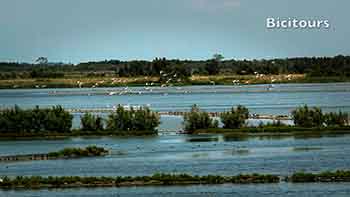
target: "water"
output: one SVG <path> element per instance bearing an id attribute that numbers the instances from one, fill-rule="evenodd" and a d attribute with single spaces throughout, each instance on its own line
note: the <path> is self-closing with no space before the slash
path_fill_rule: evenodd
<path id="1" fill-rule="evenodd" d="M 315 138 L 296 138 L 292 137 L 278 138 L 235 138 L 218 135 L 190 136 L 184 135 L 165 135 L 156 137 L 111 138 L 107 137 L 97 138 L 73 138 L 64 140 L 0 141 L 0 151 L 1 155 L 40 153 L 56 151 L 65 147 L 84 147 L 90 145 L 101 146 L 111 150 L 111 155 L 105 157 L 64 160 L 30 161 L 22 162 L 0 163 L 0 175 L 18 176 L 16 175 L 69 176 L 73 175 L 82 176 L 129 176 L 150 175 L 157 172 L 171 173 L 177 172 L 204 175 L 209 174 L 233 175 L 241 173 L 261 173 L 287 175 L 299 171 L 321 171 L 339 169 L 347 169 L 350 165 L 350 136 L 334 137 L 330 136 Z"/>
<path id="2" fill-rule="evenodd" d="M 282 84 L 274 85 L 274 88 L 268 91 L 268 85 L 227 86 L 197 86 L 175 87 L 154 87 L 152 92 L 143 88 L 137 87 L 127 88 L 131 93 L 136 92 L 140 92 L 143 94 L 137 94 L 117 95 L 109 96 L 108 92 L 115 91 L 119 91 L 123 88 L 71 89 L 30 89 L 22 90 L 18 89 L 4 90 L 0 90 L 0 107 L 8 107 L 16 104 L 22 107 L 28 108 L 37 105 L 44 106 L 61 105 L 67 108 L 100 108 L 111 107 L 118 104 L 127 105 L 150 105 L 151 108 L 158 111 L 182 111 L 189 110 L 191 105 L 197 104 L 204 109 L 210 111 L 221 111 L 229 109 L 232 106 L 240 104 L 247 106 L 253 113 L 266 114 L 288 114 L 290 110 L 300 105 L 305 104 L 322 107 L 326 110 L 336 110 L 341 109 L 346 111 L 350 111 L 350 83 L 330 83 L 326 84 Z"/>
<path id="3" fill-rule="evenodd" d="M 349 169 L 350 163 L 350 136 L 297 137 L 263 137 L 241 138 L 219 135 L 203 135 L 199 136 L 181 135 L 176 135 L 174 131 L 181 129 L 182 118 L 174 116 L 162 116 L 160 128 L 161 136 L 149 137 L 105 137 L 73 138 L 57 140 L 42 140 L 0 141 L 0 155 L 43 153 L 60 150 L 65 147 L 84 147 L 90 145 L 97 145 L 110 149 L 112 154 L 105 157 L 68 160 L 33 161 L 4 163 L 0 163 L 0 175 L 15 176 L 19 175 L 64 176 L 125 176 L 150 175 L 158 172 L 169 173 L 186 173 L 202 175 L 210 174 L 231 175 L 242 173 L 261 173 L 283 175 L 289 175 L 297 171 L 315 172 L 339 169 Z M 129 88 L 131 94 L 108 96 L 109 92 L 123 90 L 123 88 L 75 89 L 0 90 L 0 107 L 10 107 L 16 104 L 25 108 L 30 108 L 36 105 L 44 107 L 60 104 L 67 108 L 100 108 L 111 107 L 116 104 L 131 105 L 150 105 L 152 109 L 159 111 L 184 111 L 189 109 L 192 104 L 198 104 L 204 109 L 210 111 L 223 111 L 234 105 L 242 104 L 247 106 L 252 113 L 265 114 L 289 114 L 292 109 L 303 104 L 322 107 L 324 111 L 336 111 L 340 110 L 350 112 L 350 83 L 335 83 L 333 84 L 287 84 L 275 85 L 273 89 L 267 90 L 268 85 L 230 86 L 198 86 L 159 88 L 153 88 L 152 92 L 143 88 Z M 12 191 L 0 190 L 0 196 L 155 196 L 350 196 L 350 183 L 340 183 L 332 184 L 325 183 L 299 184 L 281 183 L 279 184 L 244 185 L 228 185 L 155 187 L 117 188 L 94 188 L 38 190 L 25 191 L 21 190 Z M 75 113 L 74 124 L 78 128 L 80 114 Z"/>
<path id="4" fill-rule="evenodd" d="M 338 183 L 334 184 L 330 183 L 294 184 L 280 183 L 282 184 L 270 184 L 248 185 L 210 185 L 188 186 L 173 186 L 151 187 L 116 188 L 96 188 L 62 189 L 39 190 L 25 191 L 0 191 L 0 196 L 23 197 L 41 196 L 46 197 L 46 196 L 69 197 L 89 197 L 122 196 L 177 196 L 181 197 L 186 196 L 196 196 L 200 197 L 205 196 L 216 196 L 220 197 L 225 196 L 242 196 L 246 197 L 265 196 L 272 197 L 279 196 L 298 197 L 302 196 L 315 197 L 328 197 L 333 196 L 342 197 L 346 197 L 350 195 L 350 183 Z"/>

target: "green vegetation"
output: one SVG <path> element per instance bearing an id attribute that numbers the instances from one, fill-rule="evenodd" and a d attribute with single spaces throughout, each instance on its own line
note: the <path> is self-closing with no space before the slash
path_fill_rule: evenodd
<path id="1" fill-rule="evenodd" d="M 72 125 L 72 115 L 67 112 L 60 106 L 55 106 L 49 109 L 41 109 L 37 106 L 33 109 L 28 109 L 24 110 L 16 106 L 11 109 L 7 109 L 0 112 L 0 134 L 9 133 L 18 133 L 16 134 L 25 133 L 37 133 L 52 132 L 65 133 L 69 132 Z"/>
<path id="2" fill-rule="evenodd" d="M 68 112 L 64 110 L 61 106 L 56 106 L 49 108 L 40 109 L 38 106 L 33 109 L 22 109 L 17 106 L 13 108 L 0 111 L 0 137 L 4 138 L 35 137 L 56 137 L 94 135 L 100 136 L 105 135 L 152 135 L 157 134 L 156 127 L 158 127 L 160 123 L 160 117 L 157 113 L 152 111 L 147 107 L 142 107 L 138 109 L 133 109 L 127 110 L 119 105 L 116 111 L 110 114 L 107 120 L 105 120 L 100 116 L 87 113 L 81 117 L 81 129 L 75 130 L 71 130 L 73 116 Z"/>
<path id="3" fill-rule="evenodd" d="M 85 148 L 64 148 L 64 149 L 57 152 L 51 152 L 47 154 L 49 155 L 47 156 L 56 158 L 67 157 L 69 158 L 74 157 L 86 157 L 97 156 L 101 156 L 109 152 L 108 151 L 102 147 L 93 146 L 89 146 Z"/>
<path id="4" fill-rule="evenodd" d="M 214 121 L 209 115 L 207 112 L 200 110 L 198 106 L 197 105 L 193 105 L 190 112 L 185 114 L 184 117 L 184 124 L 183 122 L 186 131 L 191 132 L 192 132 L 199 129 L 216 128 L 217 128 L 219 123 L 218 122 L 217 120 Z"/>
<path id="5" fill-rule="evenodd" d="M 134 109 L 132 108 L 129 110 L 124 109 L 121 105 L 119 105 L 115 112 L 111 113 L 108 118 L 107 122 L 107 126 L 106 130 L 111 131 L 155 131 L 155 129 L 160 123 L 160 117 L 157 113 L 153 112 L 147 107 L 141 107 L 138 109 Z"/>
<path id="6" fill-rule="evenodd" d="M 310 108 L 306 105 L 305 106 L 297 108 L 298 109 L 292 111 L 292 117 L 296 126 L 307 127 L 313 127 L 334 126 L 344 126 L 349 124 L 349 117 L 348 113 L 344 113 L 340 111 L 339 113 L 328 113 L 324 114 L 320 108 L 316 107 Z"/>
<path id="7" fill-rule="evenodd" d="M 318 173 L 312 174 L 314 173 L 309 173 L 299 172 L 294 174 L 290 177 L 287 179 L 291 182 L 297 183 L 314 182 L 350 182 L 350 171 L 337 170 L 339 171 L 331 172 L 324 172 Z"/>
<path id="8" fill-rule="evenodd" d="M 171 60 L 164 58 L 156 58 L 152 61 L 135 60 L 131 61 L 109 60 L 99 61 L 83 62 L 75 65 L 60 63 L 50 63 L 46 58 L 40 57 L 46 61 L 37 61 L 33 64 L 27 63 L 5 62 L 0 62 L 0 88 L 30 88 L 37 87 L 41 88 L 48 87 L 85 87 L 100 86 L 100 87 L 128 85 L 144 85 L 145 83 L 152 82 L 156 85 L 169 85 L 173 84 L 177 85 L 222 84 L 245 84 L 268 83 L 292 83 L 333 82 L 350 81 L 350 56 L 320 57 L 313 57 L 260 60 L 238 60 L 232 59 L 224 60 L 223 56 L 219 54 L 215 54 L 211 59 L 194 61 L 195 60 L 181 60 L 175 59 Z M 77 85 L 77 81 L 83 82 Z M 115 80 L 117 78 L 123 80 Z"/>
<path id="9" fill-rule="evenodd" d="M 4 177 L 0 183 L 0 188 L 10 188 L 14 189 L 19 188 L 50 188 L 73 187 L 91 187 L 108 186 L 112 187 L 129 186 L 140 186 L 163 185 L 180 185 L 211 184 L 222 184 L 229 183 L 236 184 L 269 183 L 279 183 L 279 177 L 272 175 L 262 175 L 256 174 L 248 175 L 226 176 L 211 175 L 203 176 L 193 176 L 186 174 L 155 174 L 151 176 L 123 177 L 79 177 L 75 176 L 69 177 L 44 177 L 36 176 L 28 177 L 18 176 L 14 178 Z"/>
<path id="10" fill-rule="evenodd" d="M 349 125 L 349 115 L 350 114 L 339 111 L 338 113 L 331 112 L 324 115 L 324 123 L 328 126 L 342 126 Z"/>
<path id="11" fill-rule="evenodd" d="M 30 77 L 29 73 L 34 70 L 41 72 L 64 73 L 69 73 L 76 72 L 91 76 L 96 73 L 98 76 L 105 75 L 113 75 L 121 77 L 150 76 L 159 76 L 163 73 L 178 72 L 179 67 L 185 69 L 184 75 L 189 76 L 192 74 L 201 75 L 231 74 L 246 75 L 258 73 L 261 74 L 307 74 L 312 77 L 329 76 L 344 76 L 349 77 L 350 56 L 344 56 L 340 55 L 333 57 L 310 57 L 262 60 L 225 60 L 221 54 L 214 54 L 212 59 L 195 61 L 191 60 L 181 60 L 175 59 L 171 60 L 164 58 L 156 58 L 152 61 L 147 61 L 137 60 L 129 61 L 111 60 L 84 62 L 76 65 L 60 63 L 48 63 L 48 61 L 39 61 L 34 64 L 26 63 L 4 62 L 0 62 L 0 71 L 2 79 L 13 77 Z M 12 72 L 16 73 L 15 76 L 5 75 Z M 28 73 L 27 75 L 16 75 L 18 73 Z"/>
<path id="12" fill-rule="evenodd" d="M 82 126 L 81 130 L 84 131 L 103 131 L 104 129 L 103 123 L 103 119 L 100 117 L 96 115 L 93 115 L 89 113 L 85 113 L 81 118 L 81 124 Z"/>
<path id="13" fill-rule="evenodd" d="M 326 133 L 331 132 L 346 133 L 350 130 L 349 123 L 349 117 L 348 113 L 341 112 L 335 113 L 334 112 L 328 113 L 323 113 L 321 109 L 316 107 L 310 109 L 307 105 L 298 108 L 292 111 L 292 118 L 295 124 L 294 126 L 286 125 L 279 120 L 275 120 L 271 123 L 263 124 L 262 122 L 256 127 L 248 127 L 245 123 L 249 116 L 249 111 L 246 107 L 239 105 L 236 108 L 232 107 L 230 111 L 224 112 L 220 114 L 220 120 L 223 124 L 223 128 L 218 128 L 218 121 L 214 125 L 208 113 L 201 111 L 195 104 L 189 113 L 185 114 L 184 118 L 185 130 L 190 134 L 197 133 L 233 133 L 237 134 L 258 133 L 292 133 L 296 134 L 305 133 Z"/>
<path id="14" fill-rule="evenodd" d="M 94 187 L 123 187 L 146 186 L 173 185 L 187 185 L 210 184 L 243 184 L 278 183 L 281 181 L 280 177 L 276 175 L 249 174 L 243 175 L 229 176 L 211 175 L 203 176 L 184 174 L 158 174 L 160 173 L 149 176 L 137 176 L 133 177 L 129 176 L 107 177 L 80 177 L 76 176 L 56 177 L 48 176 L 50 177 L 33 176 L 29 177 L 23 176 L 19 176 L 11 178 L 6 176 L 1 178 L 0 184 L 0 188 L 13 189 L 30 188 L 49 188 Z M 284 181 L 295 183 L 322 182 L 350 182 L 350 171 L 336 171 L 334 172 L 307 173 L 301 172 L 295 173 L 290 176 L 282 177 Z"/>
<path id="15" fill-rule="evenodd" d="M 245 125 L 245 121 L 248 119 L 249 115 L 249 110 L 245 107 L 241 105 L 238 105 L 236 109 L 233 106 L 231 110 L 232 111 L 225 112 L 220 115 L 221 120 L 224 125 L 223 127 L 229 129 L 241 128 L 241 127 Z"/>

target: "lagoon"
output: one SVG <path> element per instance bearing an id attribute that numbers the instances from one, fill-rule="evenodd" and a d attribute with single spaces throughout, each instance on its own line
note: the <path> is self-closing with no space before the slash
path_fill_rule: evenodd
<path id="1" fill-rule="evenodd" d="M 169 173 L 185 173 L 203 175 L 211 174 L 228 175 L 235 175 L 241 173 L 254 173 L 288 175 L 297 171 L 317 172 L 340 169 L 348 170 L 350 163 L 350 135 L 326 136 L 272 137 L 253 137 L 245 138 L 221 135 L 202 135 L 198 136 L 184 135 L 178 135 L 175 131 L 181 129 L 182 117 L 170 116 L 162 116 L 159 136 L 141 137 L 80 137 L 52 140 L 38 140 L 0 141 L 0 155 L 9 155 L 52 152 L 67 147 L 85 147 L 91 145 L 101 146 L 110 150 L 112 154 L 101 158 L 85 158 L 74 160 L 69 160 L 10 162 L 0 163 L 0 175 L 17 176 L 29 176 L 34 175 L 51 176 L 129 176 L 150 175 L 158 172 Z M 327 84 L 275 84 L 271 89 L 269 85 L 226 86 L 153 87 L 152 92 L 141 87 L 132 87 L 127 94 L 110 96 L 108 92 L 123 90 L 123 88 L 67 89 L 28 89 L 0 90 L 0 108 L 12 107 L 16 104 L 24 108 L 31 108 L 35 106 L 46 107 L 59 104 L 66 108 L 104 108 L 119 104 L 126 105 L 150 105 L 151 109 L 159 111 L 184 111 L 189 109 L 192 104 L 198 104 L 202 108 L 208 111 L 224 111 L 234 105 L 242 104 L 248 107 L 252 113 L 263 114 L 289 114 L 291 110 L 301 105 L 319 106 L 325 111 L 341 111 L 350 112 L 350 83 L 331 83 Z M 157 196 L 167 195 L 176 196 L 230 196 L 240 194 L 244 196 L 305 196 L 349 196 L 350 192 L 348 183 L 327 184 L 323 183 L 303 184 L 282 183 L 276 184 L 248 185 L 233 186 L 229 185 L 213 186 L 159 187 L 116 188 L 79 189 L 24 191 L 19 190 L 13 191 L 0 190 L 0 196 L 87 196 L 109 196 L 122 195 L 137 196 L 142 194 Z M 79 124 L 79 113 L 74 113 L 74 124 L 76 128 Z"/>

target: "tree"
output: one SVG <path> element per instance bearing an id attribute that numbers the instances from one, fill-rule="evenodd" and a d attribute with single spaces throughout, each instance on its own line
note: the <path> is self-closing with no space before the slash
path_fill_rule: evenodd
<path id="1" fill-rule="evenodd" d="M 323 114 L 321 109 L 317 107 L 310 108 L 306 105 L 302 106 L 304 107 L 300 107 L 295 110 L 292 111 L 292 116 L 294 123 L 296 126 L 309 127 L 319 127 L 323 126 L 323 125 L 325 118 Z"/>
<path id="2" fill-rule="evenodd" d="M 48 63 L 48 58 L 44 57 L 38 57 L 35 61 L 35 63 L 42 65 L 47 65 Z"/>
<path id="3" fill-rule="evenodd" d="M 221 62 L 224 58 L 224 56 L 220 54 L 217 54 L 217 53 L 213 55 L 213 59 L 218 62 Z"/>
<path id="4" fill-rule="evenodd" d="M 233 129 L 239 128 L 243 126 L 248 118 L 249 116 L 249 110 L 245 107 L 241 105 L 238 105 L 237 108 L 232 107 L 231 110 L 232 111 L 224 112 L 220 115 L 221 120 L 224 125 L 224 128 Z"/>
<path id="5" fill-rule="evenodd" d="M 20 133 L 28 133 L 55 132 L 69 132 L 72 125 L 72 121 L 73 117 L 70 113 L 66 111 L 60 106 L 55 106 L 51 108 L 41 109 L 37 106 L 33 109 L 28 109 L 24 110 L 17 106 L 13 107 L 15 108 L 5 110 L 0 113 L 0 132 L 7 133 L 7 132 Z"/>
<path id="6" fill-rule="evenodd" d="M 349 125 L 349 115 L 350 114 L 340 111 L 337 113 L 332 112 L 324 114 L 325 118 L 325 124 L 328 126 L 344 126 Z"/>
<path id="7" fill-rule="evenodd" d="M 83 117 L 81 117 L 81 123 L 83 132 L 84 131 L 103 131 L 104 129 L 103 124 L 103 120 L 100 116 L 89 114 L 91 113 L 85 113 Z"/>
<path id="8" fill-rule="evenodd" d="M 207 112 L 203 111 L 200 110 L 197 105 L 193 105 L 190 112 L 185 114 L 184 117 L 184 121 L 183 123 L 186 131 L 191 132 L 192 132 L 199 129 L 202 129 L 215 128 L 213 127 L 218 125 L 218 123 L 216 122 L 214 123 L 212 117 L 211 119 L 209 115 Z"/>
<path id="9" fill-rule="evenodd" d="M 209 75 L 214 75 L 218 74 L 220 70 L 219 66 L 220 62 L 225 58 L 220 54 L 214 54 L 212 59 L 207 62 L 205 67 Z"/>
<path id="10" fill-rule="evenodd" d="M 124 109 L 124 107 L 120 105 L 119 104 L 117 110 L 109 115 L 107 122 L 107 130 L 112 131 L 155 131 L 157 126 L 159 126 L 160 122 L 160 117 L 158 113 L 154 112 L 153 112 L 147 107 L 142 107 L 136 110 L 132 108 L 129 110 Z"/>

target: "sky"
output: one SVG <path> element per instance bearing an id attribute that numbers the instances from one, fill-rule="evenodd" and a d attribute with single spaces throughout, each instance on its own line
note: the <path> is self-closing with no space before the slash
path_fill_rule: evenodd
<path id="1" fill-rule="evenodd" d="M 32 62 L 40 56 L 47 57 L 50 62 L 66 62 L 74 63 L 86 61 L 111 59 L 130 60 L 138 59 L 151 60 L 157 57 L 198 60 L 211 58 L 214 53 L 220 53 L 227 59 L 261 59 L 308 56 L 334 56 L 339 54 L 350 55 L 350 13 L 350 0 L 263 0 L 112 0 L 0 0 L 0 61 Z M 326 19 L 330 21 L 331 27 L 327 29 L 266 29 L 266 21 L 268 17 L 290 17 L 298 19 Z"/>

